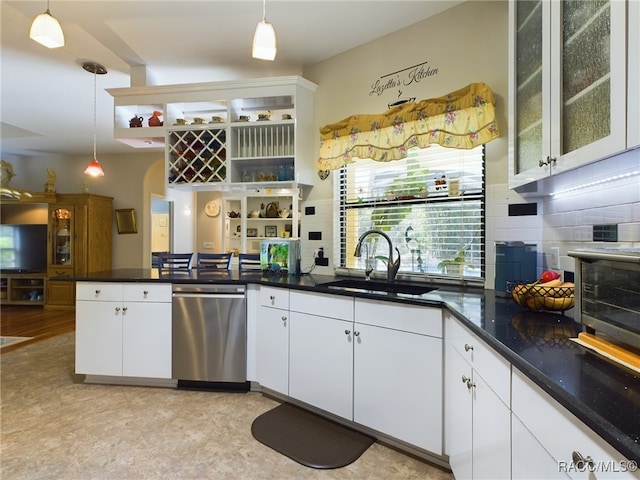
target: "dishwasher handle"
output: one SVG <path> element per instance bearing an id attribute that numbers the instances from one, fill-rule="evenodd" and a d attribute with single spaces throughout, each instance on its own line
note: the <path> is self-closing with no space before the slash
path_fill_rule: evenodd
<path id="1" fill-rule="evenodd" d="M 179 293 L 173 293 L 172 296 L 174 298 L 234 298 L 236 299 L 241 298 L 245 298 L 244 293 L 222 293 L 224 292 L 216 293 L 210 293 L 212 292 L 205 293 L 201 292 L 197 293 L 181 292 Z"/>

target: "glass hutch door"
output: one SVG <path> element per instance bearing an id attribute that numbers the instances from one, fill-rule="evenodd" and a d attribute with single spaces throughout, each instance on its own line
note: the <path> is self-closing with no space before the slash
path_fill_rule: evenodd
<path id="1" fill-rule="evenodd" d="M 51 213 L 51 247 L 50 257 L 51 265 L 55 267 L 72 267 L 73 263 L 73 251 L 72 247 L 73 229 L 73 217 L 72 210 L 65 208 L 56 208 Z"/>

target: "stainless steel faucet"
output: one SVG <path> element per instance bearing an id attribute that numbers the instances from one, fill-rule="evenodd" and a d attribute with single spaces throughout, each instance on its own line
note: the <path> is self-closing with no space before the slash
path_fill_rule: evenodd
<path id="1" fill-rule="evenodd" d="M 387 262 L 387 277 L 388 281 L 394 281 L 397 273 L 400 267 L 401 260 L 399 251 L 396 247 L 395 249 L 398 255 L 397 260 L 393 260 L 393 248 L 392 242 L 389 236 L 383 232 L 379 230 L 372 229 L 365 232 L 359 238 L 354 254 L 355 257 L 361 257 L 361 251 L 364 239 L 371 234 L 378 234 L 385 238 L 389 245 L 389 254 Z M 365 268 L 370 269 L 369 264 Z M 368 255 L 368 247 L 367 249 L 367 257 Z"/>

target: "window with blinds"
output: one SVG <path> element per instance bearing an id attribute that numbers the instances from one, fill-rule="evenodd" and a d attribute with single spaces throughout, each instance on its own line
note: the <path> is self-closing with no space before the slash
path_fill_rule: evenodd
<path id="1" fill-rule="evenodd" d="M 369 268 L 386 273 L 386 260 L 389 254 L 388 242 L 381 236 L 373 234 L 366 237 L 360 258 L 353 256 L 359 237 L 370 229 L 380 230 L 387 234 L 393 242 L 395 259 L 399 250 L 401 258 L 400 274 L 432 274 L 484 278 L 485 212 L 485 166 L 484 145 L 468 150 L 451 149 L 433 145 L 425 149 L 411 149 L 406 159 L 389 162 L 376 162 L 369 159 L 361 159 L 341 169 L 338 182 L 339 198 L 339 264 L 343 269 L 364 269 L 369 258 Z"/>

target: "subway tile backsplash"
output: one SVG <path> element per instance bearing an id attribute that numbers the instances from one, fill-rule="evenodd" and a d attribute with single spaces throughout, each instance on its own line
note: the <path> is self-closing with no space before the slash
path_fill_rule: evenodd
<path id="1" fill-rule="evenodd" d="M 596 163 L 552 177 L 544 185 L 548 195 L 524 198 L 504 184 L 487 185 L 487 254 L 486 287 L 492 288 L 495 269 L 494 241 L 520 240 L 526 243 L 535 243 L 538 247 L 538 271 L 554 267 L 552 251 L 557 248 L 560 253 L 560 270 L 574 272 L 576 261 L 566 253 L 572 249 L 622 246 L 627 247 L 640 247 L 640 148 Z M 613 224 L 617 225 L 618 235 L 616 242 L 593 240 L 594 225 Z M 538 201 L 537 216 L 508 216 L 508 205 Z M 617 176 L 621 177 L 614 180 L 603 181 Z M 550 195 L 565 190 L 569 191 Z"/>

